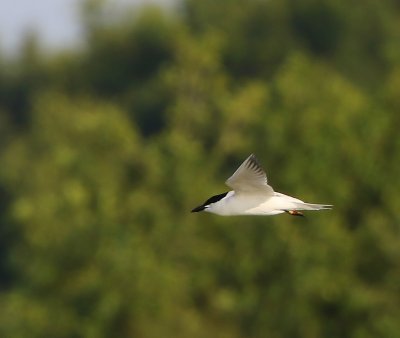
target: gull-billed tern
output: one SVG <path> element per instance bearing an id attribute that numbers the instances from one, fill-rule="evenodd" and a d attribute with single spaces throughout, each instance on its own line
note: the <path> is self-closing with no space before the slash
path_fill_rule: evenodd
<path id="1" fill-rule="evenodd" d="M 266 173 L 260 165 L 254 154 L 251 154 L 240 166 L 236 171 L 225 183 L 234 190 L 213 196 L 208 199 L 201 205 L 193 209 L 192 212 L 206 211 L 212 213 L 225 216 L 236 215 L 274 215 L 286 212 L 291 215 L 298 216 L 303 216 L 302 210 L 318 210 L 331 209 L 333 205 L 306 203 L 296 198 L 280 193 L 274 191 L 272 187 L 268 185 Z"/>

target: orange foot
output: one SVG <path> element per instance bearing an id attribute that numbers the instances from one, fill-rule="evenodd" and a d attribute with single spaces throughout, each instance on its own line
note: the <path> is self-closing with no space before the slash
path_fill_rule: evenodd
<path id="1" fill-rule="evenodd" d="M 289 210 L 285 212 L 287 212 L 287 213 L 293 216 L 299 216 L 304 217 L 303 213 L 299 211 L 295 210 Z"/>

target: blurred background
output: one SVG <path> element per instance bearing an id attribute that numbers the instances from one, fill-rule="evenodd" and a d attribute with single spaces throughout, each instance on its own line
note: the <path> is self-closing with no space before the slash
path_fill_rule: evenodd
<path id="1" fill-rule="evenodd" d="M 365 1 L 274 0 L 76 1 L 60 1 L 1 5 L 0 50 L 0 331 L 2 337 L 57 337 L 224 338 L 255 337 L 357 338 L 400 337 L 400 134 L 400 7 L 397 0 Z M 311 202 L 335 204 L 333 211 L 309 213 L 303 218 L 282 215 L 274 217 L 220 217 L 209 214 L 190 214 L 190 210 L 212 195 L 227 191 L 224 181 L 250 153 L 256 153 L 276 190 Z"/>

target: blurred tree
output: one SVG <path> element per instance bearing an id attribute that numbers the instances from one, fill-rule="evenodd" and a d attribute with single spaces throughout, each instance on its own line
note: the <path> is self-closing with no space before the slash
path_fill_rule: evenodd
<path id="1" fill-rule="evenodd" d="M 35 39 L 28 39 L 19 57 L 11 63 L 1 59 L 0 78 L 0 209 L 1 282 L 0 335 L 10 337 L 185 337 L 398 337 L 400 308 L 399 225 L 398 207 L 400 142 L 397 136 L 399 102 L 399 8 L 393 0 L 368 1 L 361 7 L 354 2 L 316 1 L 201 1 L 185 0 L 173 14 L 152 6 L 138 13 L 109 14 L 105 9 L 108 1 L 87 1 L 83 18 L 87 40 L 86 47 L 51 56 L 44 54 Z M 191 215 L 188 210 L 211 195 L 228 190 L 222 183 L 251 151 L 259 156 L 275 189 L 312 201 L 335 204 L 333 212 L 316 214 L 304 219 L 285 217 L 266 218 L 250 217 L 223 218 L 210 215 Z"/>
<path id="2" fill-rule="evenodd" d="M 155 262 L 154 247 L 143 242 L 151 218 L 145 218 L 147 226 L 134 226 L 135 220 L 144 218 L 140 207 L 147 200 L 146 195 L 139 192 L 144 172 L 138 171 L 138 166 L 146 164 L 140 154 L 140 140 L 124 114 L 110 105 L 98 104 L 85 100 L 70 100 L 61 95 L 49 93 L 38 97 L 36 101 L 31 129 L 28 134 L 14 142 L 2 158 L 9 164 L 2 172 L 6 186 L 16 197 L 10 208 L 10 218 L 14 227 L 18 227 L 18 236 L 9 258 L 21 282 L 25 280 L 23 288 L 15 286 L 3 300 L 2 315 L 2 335 L 42 337 L 44 332 L 55 337 L 86 336 L 108 336 L 117 332 L 121 335 L 130 335 L 147 329 L 146 318 L 160 318 L 170 315 L 163 310 L 166 298 L 172 297 L 170 283 L 174 283 L 176 277 L 168 271 L 168 267 Z M 161 327 L 154 327 L 154 336 L 159 335 Z M 165 286 L 169 293 L 164 293 Z"/>
<path id="3" fill-rule="evenodd" d="M 123 18 L 118 18 L 119 23 L 110 24 L 106 22 L 87 26 L 87 34 L 90 47 L 83 57 L 78 71 L 85 76 L 78 78 L 78 86 L 82 86 L 82 82 L 86 84 L 85 88 L 97 95 L 113 99 L 118 98 L 124 105 L 145 135 L 152 134 L 161 130 L 164 125 L 165 117 L 164 107 L 168 104 L 168 93 L 160 78 L 160 74 L 171 61 L 174 45 L 174 37 L 178 28 L 172 19 L 155 6 L 144 10 L 132 22 L 131 15 Z"/>

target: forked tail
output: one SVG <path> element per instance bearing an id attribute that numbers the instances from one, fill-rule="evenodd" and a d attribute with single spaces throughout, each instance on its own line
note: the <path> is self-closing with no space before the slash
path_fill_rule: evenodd
<path id="1" fill-rule="evenodd" d="M 332 209 L 333 205 L 320 204 L 304 203 L 296 203 L 294 210 L 327 210 Z"/>

